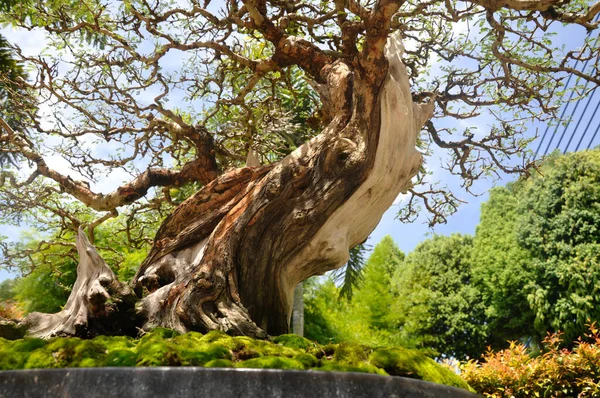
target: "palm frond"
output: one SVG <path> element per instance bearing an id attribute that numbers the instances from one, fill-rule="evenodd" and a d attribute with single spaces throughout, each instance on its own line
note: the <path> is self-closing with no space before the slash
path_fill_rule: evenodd
<path id="1" fill-rule="evenodd" d="M 359 286 L 363 279 L 363 271 L 366 253 L 370 250 L 370 246 L 363 243 L 351 248 L 349 259 L 346 265 L 334 271 L 333 276 L 335 283 L 340 286 L 340 290 L 339 297 L 351 300 L 355 289 Z"/>
<path id="2" fill-rule="evenodd" d="M 29 124 L 31 112 L 36 108 L 34 97 L 23 85 L 27 78 L 27 74 L 22 63 L 18 62 L 14 57 L 14 51 L 10 44 L 4 37 L 0 35 L 0 117 L 14 130 L 20 132 L 24 132 Z M 16 165 L 17 156 L 9 150 L 7 142 L 0 142 L 0 167 L 4 167 L 10 164 Z M 2 0 L 0 0 L 0 10 L 3 6 Z"/>

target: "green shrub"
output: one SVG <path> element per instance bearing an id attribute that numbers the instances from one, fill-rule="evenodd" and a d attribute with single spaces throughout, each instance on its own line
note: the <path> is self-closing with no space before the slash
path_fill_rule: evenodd
<path id="1" fill-rule="evenodd" d="M 488 351 L 483 357 L 482 361 L 470 361 L 462 365 L 462 377 L 478 392 L 488 397 L 596 397 L 600 396 L 600 332 L 595 325 L 590 325 L 590 333 L 583 339 L 578 339 L 573 350 L 560 348 L 562 342 L 560 334 L 549 335 L 544 341 L 544 353 L 536 357 L 531 356 L 524 345 L 512 342 L 509 348 L 498 352 Z"/>

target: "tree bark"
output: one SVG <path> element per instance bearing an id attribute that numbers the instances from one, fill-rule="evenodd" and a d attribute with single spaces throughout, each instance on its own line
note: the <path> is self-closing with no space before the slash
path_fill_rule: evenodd
<path id="1" fill-rule="evenodd" d="M 209 185 L 182 205 L 178 211 L 194 207 L 198 197 L 212 197 L 206 204 L 214 213 L 200 213 L 167 219 L 156 236 L 155 245 L 134 281 L 138 292 L 146 291 L 137 311 L 145 321 L 143 327 L 167 326 L 181 331 L 219 329 L 230 333 L 259 336 L 289 332 L 294 286 L 307 278 L 342 266 L 348 259 L 349 249 L 367 238 L 399 193 L 409 187 L 422 162 L 422 157 L 415 147 L 417 137 L 424 123 L 432 114 L 433 104 L 413 104 L 407 73 L 401 59 L 403 49 L 399 37 L 392 37 L 386 46 L 389 68 L 383 69 L 385 79 L 370 75 L 366 76 L 339 61 L 324 68 L 327 83 L 329 112 L 334 118 L 322 133 L 270 168 L 242 169 L 234 173 L 244 173 L 249 177 L 233 188 L 237 193 L 221 200 L 228 191 L 218 192 Z"/>
<path id="2" fill-rule="evenodd" d="M 341 267 L 349 259 L 349 249 L 366 239 L 399 193 L 409 188 L 422 162 L 422 155 L 415 149 L 417 137 L 425 121 L 431 117 L 434 104 L 413 104 L 407 73 L 401 59 L 403 49 L 400 37 L 394 36 L 388 40 L 386 55 L 389 65 L 379 65 L 380 59 L 367 53 L 364 58 L 374 64 L 348 65 L 341 61 L 326 64 L 319 73 L 323 78 L 327 112 L 333 118 L 323 132 L 273 166 L 238 168 L 216 178 L 183 203 L 164 221 L 156 235 L 153 247 L 134 278 L 133 285 L 139 299 L 136 306 L 138 326 L 146 330 L 158 327 L 168 327 L 182 332 L 218 329 L 228 333 L 261 337 L 289 332 L 294 287 L 307 278 Z M 80 232 L 77 245 L 81 258 L 77 281 L 65 310 L 57 314 L 33 314 L 27 319 L 31 334 L 45 337 L 60 334 L 82 335 L 87 330 L 111 333 L 112 317 L 119 308 L 112 300 L 128 303 L 128 293 Z M 378 40 L 372 40 L 364 47 L 382 50 Z"/>

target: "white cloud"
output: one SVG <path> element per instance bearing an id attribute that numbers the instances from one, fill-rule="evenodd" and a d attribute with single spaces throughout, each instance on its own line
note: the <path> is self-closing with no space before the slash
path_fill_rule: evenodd
<path id="1" fill-rule="evenodd" d="M 22 49 L 24 55 L 31 56 L 39 55 L 48 43 L 48 39 L 44 30 L 39 28 L 28 30 L 8 26 L 0 29 L 0 32 L 11 44 L 16 45 Z"/>

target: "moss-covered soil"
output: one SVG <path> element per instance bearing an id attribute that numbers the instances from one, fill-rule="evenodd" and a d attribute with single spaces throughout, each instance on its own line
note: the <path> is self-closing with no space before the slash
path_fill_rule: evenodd
<path id="1" fill-rule="evenodd" d="M 447 385 L 470 389 L 466 383 L 449 369 L 442 366 L 419 352 L 398 347 L 392 348 L 371 348 L 356 344 L 342 343 L 323 346 L 295 335 L 281 335 L 270 341 L 256 340 L 246 337 L 232 337 L 217 331 L 212 331 L 204 335 L 194 332 L 182 334 L 166 329 L 156 329 L 138 339 L 120 336 L 115 337 L 101 336 L 88 340 L 73 338 L 57 338 L 46 340 L 31 338 L 10 341 L 0 338 L 0 370 L 44 368 L 120 366 L 192 366 L 246 368 L 263 368 L 307 370 L 364 372 L 372 374 L 405 376 Z"/>

